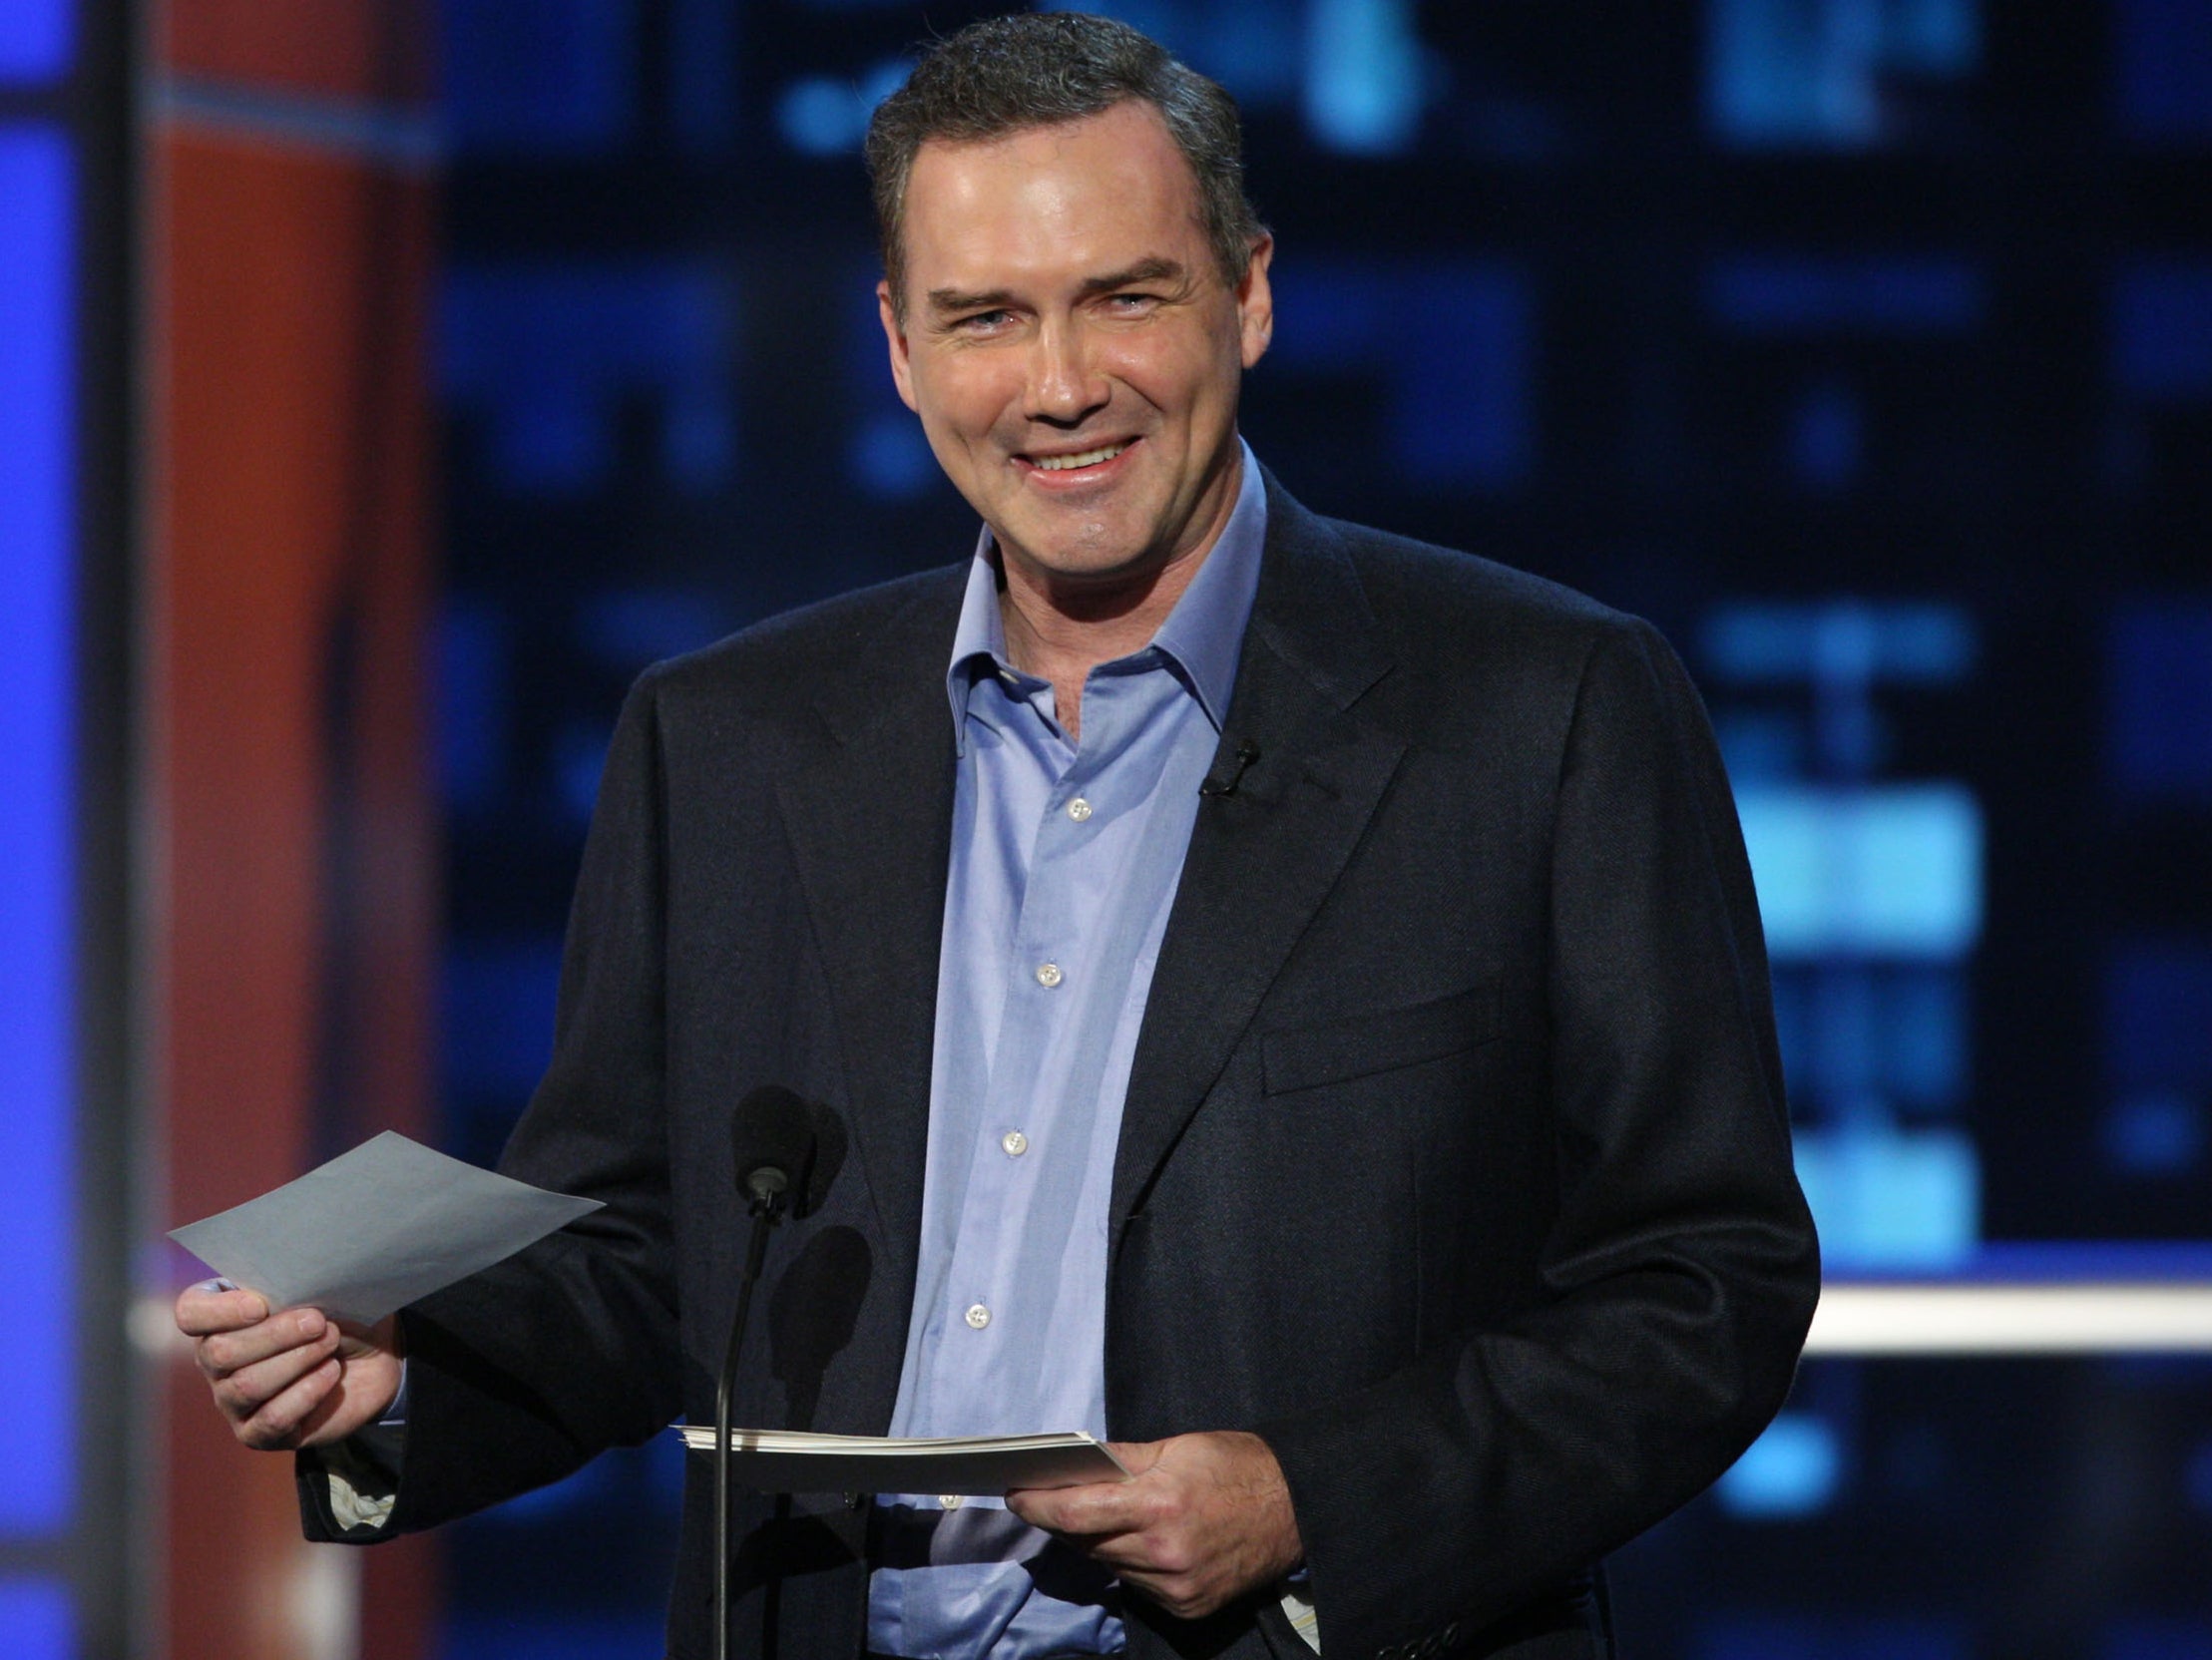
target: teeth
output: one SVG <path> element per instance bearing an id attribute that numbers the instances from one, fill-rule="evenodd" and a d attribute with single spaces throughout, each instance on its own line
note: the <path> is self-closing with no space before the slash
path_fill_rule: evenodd
<path id="1" fill-rule="evenodd" d="M 1126 444 L 1114 444 L 1084 452 L 1060 457 L 1039 458 L 1034 465 L 1043 470 L 1068 470 L 1096 464 L 1111 459 L 1126 448 Z"/>

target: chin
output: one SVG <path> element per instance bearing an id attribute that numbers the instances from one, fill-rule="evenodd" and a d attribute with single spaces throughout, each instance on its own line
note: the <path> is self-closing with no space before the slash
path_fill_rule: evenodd
<path id="1" fill-rule="evenodd" d="M 1156 545 L 1148 539 L 1127 536 L 1053 550 L 1051 568 L 1065 576 L 1106 579 L 1129 576 L 1162 564 Z"/>

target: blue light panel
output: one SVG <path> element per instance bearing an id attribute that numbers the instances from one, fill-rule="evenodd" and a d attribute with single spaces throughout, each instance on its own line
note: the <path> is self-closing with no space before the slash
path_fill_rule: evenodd
<path id="1" fill-rule="evenodd" d="M 1040 0 L 1037 11 L 1083 11 L 1112 17 L 1152 37 L 1182 61 L 1224 85 L 1248 113 L 1295 98 L 1306 78 L 1311 36 L 1325 20 L 1309 12 L 1308 28 L 1302 33 L 1275 0 Z M 1375 9 L 1401 13 L 1403 0 L 1381 0 L 1380 7 L 1366 8 L 1366 0 L 1354 0 L 1350 10 Z"/>
<path id="2" fill-rule="evenodd" d="M 1715 1491 L 1723 1508 L 1738 1516 L 1757 1519 L 1799 1518 L 1816 1513 L 1833 1502 L 1844 1475 L 1843 1448 L 1835 1427 L 1823 1419 L 1806 1413 L 1787 1413 L 1777 1418 L 1720 1480 Z"/>
<path id="3" fill-rule="evenodd" d="M 2212 1625 L 2200 1620 L 2137 1618 L 2119 1621 L 2106 1636 L 2099 1649 L 2099 1660 L 2199 1660 L 2212 1651 Z"/>
<path id="4" fill-rule="evenodd" d="M 1892 135 L 1885 85 L 1893 79 L 1959 80 L 1975 72 L 1982 52 L 1977 0 L 1711 0 L 1708 12 L 1707 110 L 1710 126 L 1723 141 L 1748 148 L 1797 147 L 1849 150 L 1878 147 Z"/>
<path id="5" fill-rule="evenodd" d="M 1896 684 L 1955 685 L 1972 672 L 1978 657 L 1978 634 L 1973 617 L 1960 607 L 1941 603 L 1872 603 L 1840 598 L 1810 604 L 1743 602 L 1720 606 L 1708 618 L 1700 641 L 1701 656 L 1709 672 L 1740 682 L 1778 684 L 1835 678 L 1849 665 L 1862 678 Z"/>
<path id="6" fill-rule="evenodd" d="M 2212 604 L 2145 598 L 2119 607 L 2107 632 L 2106 767 L 2121 793 L 2139 800 L 2171 800 L 2212 806 Z"/>
<path id="7" fill-rule="evenodd" d="M 682 145 L 697 154 L 719 154 L 728 150 L 735 136 L 735 86 L 738 6 L 727 0 L 675 0 L 669 15 L 668 63 L 670 124 Z"/>
<path id="8" fill-rule="evenodd" d="M 1380 372 L 1387 384 L 1386 432 L 1392 462 L 1409 481 L 1431 488 L 1482 491 L 1507 489 L 1524 479 L 1535 459 L 1534 392 L 1538 323 L 1532 282 L 1524 269 L 1495 260 L 1384 262 L 1304 259 L 1274 284 L 1278 325 L 1269 361 L 1286 369 Z"/>
<path id="9" fill-rule="evenodd" d="M 1797 1171 L 1819 1233 L 1824 1270 L 1833 1275 L 1896 1272 L 1937 1273 L 1962 1269 L 1973 1260 L 1981 1232 L 1982 1182 L 1978 1152 L 1967 1134 L 1950 1128 L 1907 1129 L 1871 1121 L 1838 1127 L 1812 1126 L 1796 1131 L 1794 1149 Z"/>
<path id="10" fill-rule="evenodd" d="M 1720 259 L 1710 270 L 1706 285 L 1707 304 L 1720 325 L 1747 336 L 1826 335 L 1923 336 L 1965 334 L 1979 327 L 1986 309 L 1981 274 L 1962 261 L 1943 257 L 1835 257 L 1786 254 L 1744 254 Z"/>
<path id="11" fill-rule="evenodd" d="M 2112 378 L 2122 393 L 2157 405 L 2212 402 L 2212 260 L 2157 258 L 2133 261 L 2121 269 L 2113 289 Z"/>
<path id="12" fill-rule="evenodd" d="M 0 495 L 0 616 L 8 619 L 8 645 L 0 654 L 0 1167 L 8 1172 L 8 1202 L 0 1208 L 0 1255 L 13 1280 L 10 1327 L 28 1364 L 9 1367 L 0 1390 L 0 1534 L 49 1535 L 69 1524 L 74 1443 L 72 1188 L 73 1038 L 72 675 L 72 158 L 66 139 L 49 127 L 24 127 L 0 134 L 0 448 L 8 457 L 8 482 Z M 0 1606 L 0 1624 L 17 1654 L 14 1620 Z"/>
<path id="13" fill-rule="evenodd" d="M 2103 992 L 2104 1070 L 2109 1087 L 2124 1095 L 2169 1090 L 2212 1093 L 2212 946 L 2180 934 L 2167 937 L 2126 940 L 2116 946 L 2105 970 Z"/>
<path id="14" fill-rule="evenodd" d="M 667 480 L 689 490 L 710 491 L 725 480 L 738 442 L 737 418 L 727 366 L 736 300 L 725 272 L 689 262 L 645 260 L 595 265 L 529 264 L 459 267 L 447 272 L 443 297 L 441 389 L 449 404 L 482 421 L 495 477 L 518 496 L 570 496 L 603 486 L 616 464 L 618 423 L 626 405 L 641 396 L 655 399 L 662 416 L 660 459 Z"/>
<path id="15" fill-rule="evenodd" d="M 72 48 L 72 6 L 69 0 L 8 0 L 0 6 L 0 83 L 22 85 L 58 80 L 69 71 Z"/>
<path id="16" fill-rule="evenodd" d="M 1778 963 L 1827 956 L 1883 957 L 1924 961 L 1955 960 L 1975 948 L 1983 920 L 1983 827 L 1979 806 L 1971 791 L 1954 783 L 1930 782 L 1853 788 L 1748 784 L 1738 790 L 1738 810 L 1756 882 L 1769 950 Z"/>
<path id="17" fill-rule="evenodd" d="M 880 269 L 873 260 L 841 279 L 838 291 L 844 295 L 841 341 L 843 394 L 850 409 L 847 472 L 865 493 L 880 500 L 909 500 L 947 487 L 916 416 L 899 399 L 888 364 L 887 347 L 874 290 Z"/>
<path id="18" fill-rule="evenodd" d="M 41 1580 L 0 1581 L 0 1631 L 5 1633 L 6 1651 L 12 1660 L 72 1660 L 75 1650 L 73 1635 L 73 1611 L 66 1589 L 58 1583 Z"/>
<path id="19" fill-rule="evenodd" d="M 517 1105 L 526 1100 L 545 1069 L 553 1048 L 555 1005 L 561 966 L 561 944 L 558 938 L 448 947 L 441 968 L 442 1083 L 450 1090 L 507 1097 Z"/>
<path id="20" fill-rule="evenodd" d="M 458 147 L 483 153 L 585 155 L 627 143 L 635 122 L 638 45 L 634 7 L 628 0 L 449 0 L 440 7 L 446 109 Z"/>
<path id="21" fill-rule="evenodd" d="M 1423 103 L 1422 64 L 1410 6 L 1403 0 L 1309 0 L 1305 110 L 1312 136 L 1325 147 L 1357 155 L 1385 156 L 1405 151 L 1417 136 Z"/>
<path id="22" fill-rule="evenodd" d="M 2121 126 L 2131 137 L 2150 141 L 2212 141 L 2212 12 L 2198 0 L 2120 0 L 2114 20 L 2114 64 Z"/>
<path id="23" fill-rule="evenodd" d="M 793 80 L 779 97 L 776 108 L 777 129 L 787 145 L 800 154 L 819 157 L 859 153 L 876 107 L 903 84 L 912 66 L 903 59 L 889 59 L 874 66 L 858 78 L 836 75 L 812 75 Z"/>

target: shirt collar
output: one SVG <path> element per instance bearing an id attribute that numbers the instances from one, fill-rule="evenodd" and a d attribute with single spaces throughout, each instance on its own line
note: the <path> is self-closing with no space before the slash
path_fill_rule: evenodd
<path id="1" fill-rule="evenodd" d="M 1217 540 L 1148 645 L 1172 660 L 1217 731 L 1225 721 L 1243 636 L 1257 588 L 1267 517 L 1264 484 L 1251 449 L 1239 438 L 1242 473 L 1235 505 Z M 1014 671 L 1007 657 L 994 543 L 989 527 L 982 528 L 973 557 L 946 678 L 957 746 L 964 748 L 967 703 L 978 672 Z"/>

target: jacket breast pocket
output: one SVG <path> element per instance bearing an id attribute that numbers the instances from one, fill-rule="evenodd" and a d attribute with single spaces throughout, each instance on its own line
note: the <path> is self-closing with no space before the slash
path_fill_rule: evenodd
<path id="1" fill-rule="evenodd" d="M 1262 1038 L 1263 1088 L 1270 1095 L 1289 1093 L 1444 1058 L 1495 1039 L 1501 1029 L 1501 983 L 1494 979 L 1460 993 L 1411 1007 L 1370 1013 L 1265 1033 Z"/>

